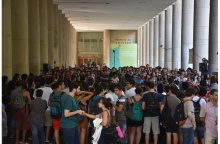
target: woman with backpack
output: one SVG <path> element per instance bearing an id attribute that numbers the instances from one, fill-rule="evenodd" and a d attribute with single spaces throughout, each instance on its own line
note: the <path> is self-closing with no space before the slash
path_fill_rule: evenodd
<path id="1" fill-rule="evenodd" d="M 22 131 L 22 140 L 22 144 L 26 144 L 25 140 L 26 138 L 26 131 L 30 129 L 29 116 L 29 112 L 28 105 L 29 105 L 31 100 L 30 95 L 30 94 L 27 90 L 27 82 L 25 81 L 17 81 L 16 84 L 17 88 L 13 91 L 12 92 L 12 102 L 14 110 L 14 117 L 16 124 L 16 144 L 17 144 L 21 143 L 19 140 L 19 131 Z M 18 100 L 20 101 L 15 101 Z M 18 103 L 19 102 L 21 103 Z"/>
<path id="2" fill-rule="evenodd" d="M 87 114 L 89 113 L 84 112 L 84 115 L 88 117 L 93 119 L 97 118 L 101 118 L 102 120 L 103 121 L 99 124 L 103 126 L 100 137 L 98 141 L 98 144 L 105 144 L 105 140 L 107 139 L 104 139 L 104 130 L 110 126 L 111 124 L 111 118 L 110 109 L 112 108 L 111 99 L 109 98 L 107 99 L 103 97 L 104 98 L 101 98 L 98 104 L 99 108 L 103 109 L 102 110 L 102 113 L 97 115 Z"/>
<path id="3" fill-rule="evenodd" d="M 143 112 L 141 104 L 142 102 L 141 103 L 142 96 L 141 98 L 142 88 L 138 86 L 137 85 L 135 91 L 136 95 L 134 96 L 132 96 L 129 98 L 128 99 L 129 102 L 132 107 L 132 115 L 130 119 L 127 119 L 127 125 L 130 129 L 129 144 L 139 144 L 141 139 L 142 131 L 141 133 L 143 122 Z"/>

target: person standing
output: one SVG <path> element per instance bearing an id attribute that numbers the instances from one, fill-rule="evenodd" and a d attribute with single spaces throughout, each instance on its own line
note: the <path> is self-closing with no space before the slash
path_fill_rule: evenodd
<path id="1" fill-rule="evenodd" d="M 168 96 L 165 96 L 165 98 L 163 98 L 162 104 L 160 110 L 161 108 L 161 112 L 162 112 L 166 103 L 167 100 L 167 104 L 171 111 L 170 123 L 168 123 L 166 129 L 165 127 L 166 135 L 166 142 L 167 144 L 171 144 L 171 133 L 173 136 L 173 142 L 174 144 L 178 144 L 178 135 L 179 127 L 174 121 L 173 117 L 176 107 L 180 102 L 180 101 L 176 96 L 176 92 L 177 94 L 178 88 L 175 86 L 177 85 L 171 85 L 169 89 Z"/>
<path id="2" fill-rule="evenodd" d="M 183 144 L 193 144 L 194 142 L 194 132 L 196 128 L 196 125 L 194 113 L 194 109 L 193 102 L 191 100 L 194 96 L 195 95 L 195 91 L 194 88 L 190 87 L 188 88 L 187 88 L 185 93 L 186 97 L 183 99 L 184 103 L 184 110 L 185 114 L 187 117 L 186 122 L 181 127 L 183 135 Z"/>
<path id="3" fill-rule="evenodd" d="M 78 127 L 78 120 L 79 114 L 83 115 L 83 111 L 79 110 L 77 103 L 75 99 L 75 95 L 78 95 L 80 92 L 80 85 L 77 83 L 71 83 L 69 87 L 70 91 L 69 95 L 66 95 L 63 100 L 61 106 L 62 104 L 62 113 L 60 126 L 63 134 L 63 139 L 65 144 L 80 144 L 79 134 Z"/>
<path id="4" fill-rule="evenodd" d="M 33 144 L 41 144 L 45 143 L 45 134 L 44 130 L 45 116 L 45 112 L 47 108 L 47 101 L 42 99 L 43 91 L 40 89 L 39 88 L 36 92 L 36 99 L 32 100 L 30 103 L 30 111 L 31 109 L 30 117 L 30 121 L 32 134 L 32 138 Z M 39 106 L 40 104 L 40 108 Z"/>
<path id="5" fill-rule="evenodd" d="M 218 90 L 216 89 L 212 89 L 209 94 L 210 98 L 210 101 L 203 106 L 202 107 L 200 113 L 200 120 L 203 122 L 205 122 L 206 133 L 205 136 L 205 143 L 208 144 L 214 144 L 217 140 L 218 133 L 217 126 L 217 120 L 218 122 L 217 116 L 217 112 L 216 110 L 218 106 Z"/>
<path id="6" fill-rule="evenodd" d="M 39 80 L 40 88 L 37 88 L 42 90 L 43 90 L 42 100 L 43 99 L 47 101 L 47 104 L 51 93 L 54 91 L 49 87 L 44 86 L 46 85 L 46 79 L 43 77 L 42 76 Z M 52 121 L 51 116 L 50 108 L 49 105 L 45 113 L 46 118 L 45 119 L 46 135 L 45 142 L 48 143 L 49 143 L 49 137 L 50 129 L 52 125 Z M 36 91 L 37 89 L 34 92 L 33 97 L 36 98 Z"/>
<path id="7" fill-rule="evenodd" d="M 117 100 L 116 105 L 112 100 L 111 102 L 113 106 L 115 109 L 115 116 L 117 124 L 121 129 L 124 136 L 124 138 L 120 139 L 121 144 L 127 144 L 127 120 L 124 110 L 126 110 L 126 100 L 125 95 L 124 97 L 122 93 L 122 89 L 121 85 L 116 85 L 114 89 L 115 94 L 118 96 L 118 102 Z"/>
<path id="8" fill-rule="evenodd" d="M 154 137 L 154 144 L 157 144 L 158 142 L 158 135 L 160 134 L 159 123 L 159 112 L 160 108 L 161 100 L 160 94 L 156 93 L 154 90 L 154 84 L 153 82 L 149 82 L 147 86 L 149 87 L 148 91 L 149 92 L 143 95 L 142 104 L 142 108 L 144 111 L 144 120 L 143 131 L 145 134 L 145 143 L 148 144 L 150 143 L 150 136 L 151 126 L 153 131 Z"/>

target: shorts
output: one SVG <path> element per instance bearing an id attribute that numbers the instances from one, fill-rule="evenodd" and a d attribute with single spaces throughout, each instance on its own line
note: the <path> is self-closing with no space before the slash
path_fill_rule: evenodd
<path id="1" fill-rule="evenodd" d="M 175 123 L 173 119 L 172 119 L 170 123 L 166 129 L 165 130 L 166 132 L 171 133 L 178 133 L 179 131 L 179 126 Z"/>
<path id="2" fill-rule="evenodd" d="M 156 117 L 146 117 L 144 118 L 143 133 L 150 134 L 151 128 L 151 124 L 152 126 L 153 134 L 160 134 L 159 123 L 159 117 L 158 116 Z"/>
<path id="3" fill-rule="evenodd" d="M 217 137 L 209 136 L 211 135 L 206 134 L 205 139 L 205 143 L 208 144 L 215 144 L 215 141 L 217 144 Z"/>
<path id="4" fill-rule="evenodd" d="M 60 130 L 60 123 L 61 119 L 53 119 L 52 117 L 52 122 L 54 130 Z"/>
<path id="5" fill-rule="evenodd" d="M 199 137 L 197 138 L 203 139 L 205 137 L 204 134 L 204 124 L 198 126 L 197 124 L 194 134 L 194 137 Z"/>
<path id="6" fill-rule="evenodd" d="M 51 113 L 50 111 L 46 111 L 45 114 L 45 126 L 47 127 L 52 126 L 52 122 Z"/>

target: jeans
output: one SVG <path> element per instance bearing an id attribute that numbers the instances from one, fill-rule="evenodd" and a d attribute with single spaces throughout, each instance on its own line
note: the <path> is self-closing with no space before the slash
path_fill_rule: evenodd
<path id="1" fill-rule="evenodd" d="M 117 124 L 121 129 L 124 136 L 124 138 L 120 139 L 121 144 L 127 144 L 127 125 L 125 124 L 127 124 L 126 120 L 117 120 Z"/>
<path id="2" fill-rule="evenodd" d="M 44 124 L 31 124 L 32 136 L 32 138 L 33 144 L 44 144 L 45 142 L 45 135 L 44 128 Z"/>
<path id="3" fill-rule="evenodd" d="M 183 137 L 183 144 L 194 144 L 194 132 L 193 128 L 180 128 L 182 129 Z"/>
<path id="4" fill-rule="evenodd" d="M 78 126 L 77 126 L 73 128 L 61 128 L 61 129 L 63 136 L 64 144 L 80 144 L 79 134 L 78 127 Z"/>

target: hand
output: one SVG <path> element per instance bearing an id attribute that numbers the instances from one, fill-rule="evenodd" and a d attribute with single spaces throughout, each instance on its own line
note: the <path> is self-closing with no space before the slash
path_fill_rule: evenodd
<path id="1" fill-rule="evenodd" d="M 82 110 L 77 110 L 77 112 L 78 114 L 82 115 Z"/>
<path id="2" fill-rule="evenodd" d="M 193 130 L 197 129 L 196 128 L 196 124 L 193 125 Z"/>

